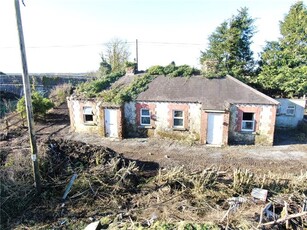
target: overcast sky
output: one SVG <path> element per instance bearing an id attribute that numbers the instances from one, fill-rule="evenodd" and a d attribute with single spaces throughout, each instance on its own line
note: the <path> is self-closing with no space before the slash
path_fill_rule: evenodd
<path id="1" fill-rule="evenodd" d="M 130 60 L 135 59 L 135 39 L 139 40 L 139 67 L 144 70 L 153 65 L 166 65 L 173 61 L 178 65 L 184 64 L 199 67 L 200 51 L 206 49 L 208 42 L 208 36 L 225 20 L 236 14 L 241 7 L 248 7 L 251 17 L 256 18 L 257 33 L 254 37 L 253 51 L 257 54 L 262 48 L 267 40 L 276 40 L 279 36 L 279 24 L 296 0 L 24 0 L 26 7 L 21 4 L 22 17 L 29 73 L 52 73 L 85 72 L 94 71 L 99 69 L 100 55 L 104 48 L 103 44 L 115 37 L 125 40 L 129 43 L 131 50 Z M 18 45 L 18 38 L 13 0 L 0 0 L 0 71 L 7 73 L 21 73 L 22 70 Z"/>

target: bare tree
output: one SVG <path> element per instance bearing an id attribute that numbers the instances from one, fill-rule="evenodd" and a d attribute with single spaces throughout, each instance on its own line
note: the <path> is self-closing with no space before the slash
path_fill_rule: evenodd
<path id="1" fill-rule="evenodd" d="M 111 67 L 111 71 L 114 72 L 120 71 L 124 70 L 126 60 L 127 62 L 130 55 L 129 48 L 130 50 L 130 48 L 127 42 L 127 41 L 117 38 L 112 38 L 106 45 L 104 55 L 105 53 L 105 57 L 102 53 L 102 60 L 107 62 Z M 106 64 L 103 62 L 102 62 L 102 63 Z"/>

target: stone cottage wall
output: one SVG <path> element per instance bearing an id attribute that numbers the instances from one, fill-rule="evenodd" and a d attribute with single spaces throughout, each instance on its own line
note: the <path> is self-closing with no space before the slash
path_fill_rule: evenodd
<path id="1" fill-rule="evenodd" d="M 229 134 L 229 144 L 244 144 L 267 145 L 272 145 L 273 143 L 275 126 L 276 114 L 276 105 L 260 105 L 240 104 L 236 104 L 231 106 L 230 111 Z M 241 131 L 242 116 L 243 112 L 250 112 L 254 113 L 255 122 L 255 126 L 254 131 Z"/>
<path id="2" fill-rule="evenodd" d="M 178 103 L 156 102 L 140 102 L 134 103 L 126 103 L 124 107 L 125 119 L 125 133 L 127 133 L 131 136 L 153 136 L 158 135 L 177 139 L 178 138 L 183 138 L 181 139 L 190 138 L 195 140 L 199 140 L 200 135 L 201 119 L 201 104 L 195 103 Z M 173 128 L 173 110 L 180 110 L 184 111 L 184 128 Z M 151 113 L 151 121 L 149 126 L 141 126 L 139 121 L 140 117 L 140 108 L 149 108 Z"/>
<path id="3" fill-rule="evenodd" d="M 99 127 L 101 127 L 100 111 L 98 103 L 97 103 L 93 100 L 79 100 L 67 99 L 70 116 L 71 131 L 83 133 L 95 133 L 99 134 L 100 132 Z M 93 122 L 87 123 L 84 122 L 83 107 L 86 107 L 84 106 L 92 107 L 93 109 Z"/>

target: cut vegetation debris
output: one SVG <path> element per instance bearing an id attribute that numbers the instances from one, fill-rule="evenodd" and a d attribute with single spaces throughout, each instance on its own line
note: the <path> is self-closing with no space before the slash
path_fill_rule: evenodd
<path id="1" fill-rule="evenodd" d="M 109 148 L 60 139 L 52 139 L 45 143 L 41 159 L 41 174 L 44 187 L 40 197 L 35 198 L 34 190 L 31 186 L 31 169 L 30 162 L 17 160 L 13 161 L 7 159 L 5 165 L 1 167 L 1 229 L 45 228 L 50 229 L 83 229 L 92 222 L 99 221 L 103 229 L 220 229 L 230 228 L 234 229 L 271 228 L 275 226 L 284 227 L 288 225 L 298 229 L 307 227 L 306 203 L 307 187 L 307 172 L 299 175 L 290 175 L 270 174 L 266 176 L 251 173 L 247 170 L 224 171 L 214 165 L 197 171 L 190 171 L 184 167 L 173 167 L 169 169 L 161 169 L 157 163 L 131 160 L 127 159 Z M 266 202 L 259 202 L 250 195 L 254 187 L 268 190 L 268 197 Z M 70 192 L 66 192 L 72 176 L 75 180 L 71 184 Z M 66 200 L 62 200 L 64 192 Z"/>

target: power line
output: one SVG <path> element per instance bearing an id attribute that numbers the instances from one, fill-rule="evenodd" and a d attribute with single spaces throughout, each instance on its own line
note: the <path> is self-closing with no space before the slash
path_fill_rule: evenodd
<path id="1" fill-rule="evenodd" d="M 59 45 L 33 46 L 27 46 L 26 48 L 30 49 L 45 48 L 73 48 L 84 47 L 99 46 L 103 46 L 108 44 L 111 42 L 106 42 L 104 43 L 86 44 L 65 45 Z M 160 45 L 166 45 L 193 46 L 202 46 L 205 44 L 197 43 L 188 43 L 170 42 L 162 42 L 144 41 L 139 41 L 139 44 L 143 44 Z M 17 48 L 19 47 L 13 46 L 2 46 L 4 47 L 0 47 L 0 49 L 10 49 Z M 133 45 L 135 44 L 135 41 L 127 42 L 125 43 Z"/>

